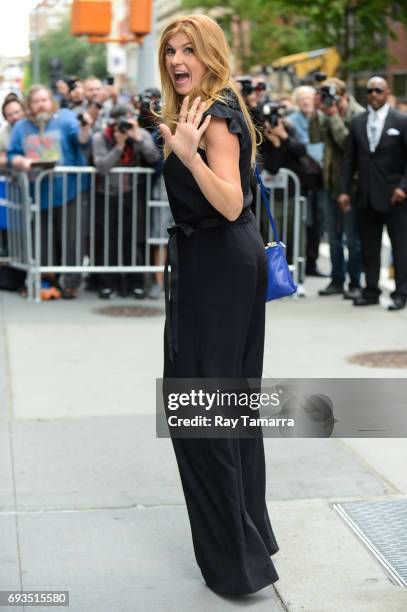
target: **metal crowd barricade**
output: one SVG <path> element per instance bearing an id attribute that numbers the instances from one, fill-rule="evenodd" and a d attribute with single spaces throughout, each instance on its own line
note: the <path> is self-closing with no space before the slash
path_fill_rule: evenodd
<path id="1" fill-rule="evenodd" d="M 165 256 L 168 239 L 168 235 L 167 228 L 171 226 L 174 222 L 170 209 L 164 181 L 162 175 L 156 185 L 152 195 L 152 199 L 147 201 L 147 211 L 146 228 L 147 244 L 146 263 L 150 266 L 151 256 L 151 251 L 150 247 L 157 249 L 158 260 L 162 266 L 165 261 Z"/>
<path id="2" fill-rule="evenodd" d="M 145 273 L 163 271 L 164 267 L 149 264 L 149 245 L 146 233 L 148 219 L 140 221 L 140 212 L 142 217 L 146 216 L 146 202 L 151 201 L 151 179 L 154 172 L 151 168 L 131 167 L 118 167 L 105 174 L 99 174 L 94 167 L 62 167 L 41 171 L 35 182 L 35 194 L 33 208 L 34 215 L 35 241 L 34 249 L 36 265 L 33 271 L 35 299 L 39 302 L 41 274 L 48 273 L 76 274 L 87 273 Z M 44 194 L 44 184 L 49 200 L 53 202 L 56 188 L 53 181 L 60 177 L 62 193 L 61 213 L 52 206 L 41 223 L 41 216 L 45 214 L 39 207 Z M 59 239 L 60 263 L 54 260 L 54 231 L 56 227 L 52 217 L 59 214 L 61 227 Z M 145 197 L 143 202 L 138 202 L 139 184 L 145 176 Z M 69 202 L 69 177 L 74 177 L 76 196 Z M 74 216 L 75 232 L 75 243 L 73 248 L 67 232 L 72 231 L 72 216 Z M 42 253 L 44 240 L 40 236 L 46 227 L 47 236 L 46 253 Z M 84 189 L 83 178 L 87 179 L 88 185 Z M 141 243 L 145 243 L 144 249 L 140 250 Z M 144 256 L 145 262 L 140 261 Z"/>
<path id="3" fill-rule="evenodd" d="M 28 297 L 39 302 L 41 298 L 41 274 L 122 273 L 141 273 L 164 272 L 164 254 L 168 238 L 166 229 L 173 222 L 162 177 L 156 184 L 153 195 L 151 178 L 154 172 L 151 168 L 127 167 L 114 168 L 108 174 L 99 174 L 94 167 L 61 167 L 41 171 L 30 184 L 26 173 L 5 172 L 2 176 L 6 186 L 5 196 L 0 203 L 7 211 L 8 264 L 27 272 Z M 301 197 L 299 178 L 290 170 L 282 169 L 275 177 L 263 172 L 263 179 L 270 192 L 270 206 L 291 259 L 290 268 L 297 283 L 302 279 L 305 256 L 301 243 L 301 232 L 305 230 L 306 212 L 306 199 Z M 272 241 L 271 229 L 264 213 L 259 189 L 257 189 L 255 204 L 257 224 L 265 240 Z M 58 178 L 61 207 L 51 206 L 47 210 L 40 208 L 46 194 L 50 202 L 55 202 Z M 68 200 L 74 183 L 76 195 Z M 140 192 L 144 201 L 138 200 Z"/>
<path id="4" fill-rule="evenodd" d="M 30 230 L 30 208 L 29 185 L 27 174 L 19 173 L 12 170 L 3 169 L 0 174 L 0 263 L 5 264 L 24 271 L 29 275 L 33 264 L 32 251 L 32 238 Z"/>
<path id="5" fill-rule="evenodd" d="M 120 273 L 143 273 L 164 271 L 163 265 L 153 266 L 149 261 L 149 247 L 146 234 L 146 202 L 151 201 L 151 178 L 155 171 L 149 168 L 122 167 L 113 169 L 105 175 L 99 174 L 94 167 L 61 167 L 41 171 L 31 183 L 26 173 L 7 172 L 3 174 L 7 189 L 6 195 L 0 202 L 7 212 L 7 238 L 8 254 L 6 260 L 13 267 L 26 270 L 28 295 L 29 299 L 41 300 L 41 274 Z M 58 190 L 62 205 L 41 208 L 45 195 L 52 204 Z M 74 183 L 75 196 L 69 200 L 70 192 Z M 143 198 L 142 202 L 137 201 L 140 192 Z M 146 244 L 140 249 L 140 241 Z M 116 221 L 113 227 L 112 218 Z"/>
<path id="6" fill-rule="evenodd" d="M 301 189 L 299 177 L 288 169 L 281 168 L 277 175 L 272 175 L 263 170 L 262 177 L 266 187 L 270 189 L 269 204 L 280 233 L 280 239 L 286 244 L 290 262 L 289 267 L 296 283 L 301 282 L 305 275 L 305 233 L 307 216 L 307 202 L 305 197 L 301 196 Z M 148 213 L 148 222 L 147 229 L 148 243 L 159 247 L 163 251 L 168 241 L 168 235 L 164 228 L 171 224 L 172 216 L 168 215 L 169 207 L 163 180 L 161 179 L 160 187 L 153 200 L 147 201 Z M 271 227 L 267 218 L 261 198 L 260 187 L 256 187 L 255 212 L 257 227 L 261 232 L 265 241 L 270 242 L 274 240 Z M 158 235 L 152 231 L 151 217 L 157 213 L 165 219 L 158 224 L 164 231 Z"/>
<path id="7" fill-rule="evenodd" d="M 7 227 L 7 199 L 6 195 L 7 185 L 7 180 L 5 175 L 2 172 L 0 175 L 0 264 L 9 262 L 8 254 Z"/>
<path id="8" fill-rule="evenodd" d="M 303 281 L 305 274 L 305 229 L 307 217 L 307 205 L 306 198 L 301 195 L 300 181 L 297 175 L 289 169 L 281 168 L 276 175 L 272 175 L 263 169 L 262 179 L 266 187 L 270 190 L 269 197 L 270 208 L 282 241 L 287 247 L 287 257 L 289 261 L 289 266 L 296 284 Z M 257 185 L 256 196 L 255 213 L 258 227 L 267 243 L 273 241 L 272 229 L 267 218 L 261 198 L 261 192 Z"/>

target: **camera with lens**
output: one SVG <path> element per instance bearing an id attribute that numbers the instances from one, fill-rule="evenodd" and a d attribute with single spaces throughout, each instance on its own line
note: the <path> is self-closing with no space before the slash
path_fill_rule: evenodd
<path id="1" fill-rule="evenodd" d="M 128 121 L 127 121 L 124 119 L 120 119 L 117 123 L 117 128 L 122 134 L 126 134 L 128 130 L 132 129 L 133 128 L 133 124 Z"/>
<path id="2" fill-rule="evenodd" d="M 77 118 L 80 123 L 81 126 L 85 126 L 89 124 L 85 118 L 83 113 L 81 113 L 77 115 Z"/>
<path id="3" fill-rule="evenodd" d="M 160 114 L 162 110 L 161 93 L 159 89 L 153 87 L 149 87 L 140 94 L 133 98 L 133 103 L 136 109 L 137 117 L 140 127 L 149 130 L 156 130 L 157 120 L 154 114 Z"/>
<path id="4" fill-rule="evenodd" d="M 157 113 L 161 113 L 162 109 L 162 103 L 160 99 L 159 100 L 155 100 L 152 104 L 152 106 L 153 110 Z"/>
<path id="5" fill-rule="evenodd" d="M 249 95 L 254 91 L 255 87 L 253 87 L 252 80 L 250 77 L 242 76 L 244 77 L 236 77 L 235 81 L 241 84 L 241 94 L 243 97 L 247 97 Z"/>
<path id="6" fill-rule="evenodd" d="M 262 113 L 263 121 L 266 126 L 271 126 L 271 128 L 275 128 L 278 124 L 279 119 L 284 117 L 286 114 L 286 110 L 285 106 L 277 102 L 266 102 L 262 108 Z"/>
<path id="7" fill-rule="evenodd" d="M 91 105 L 92 106 L 96 107 L 99 111 L 100 110 L 103 108 L 103 104 L 100 102 L 96 100 L 92 100 L 89 104 L 89 109 Z"/>
<path id="8" fill-rule="evenodd" d="M 153 100 L 151 97 L 145 96 L 139 96 L 139 104 L 140 114 L 144 115 L 148 115 L 151 113 L 151 109 L 157 112 L 161 112 L 161 100 L 157 99 Z"/>
<path id="9" fill-rule="evenodd" d="M 151 114 L 151 110 L 158 113 L 161 111 L 161 93 L 159 89 L 151 87 L 143 91 L 136 99 L 137 106 L 141 116 L 147 116 Z"/>
<path id="10" fill-rule="evenodd" d="M 241 84 L 241 94 L 243 97 L 247 97 L 255 91 L 259 93 L 260 92 L 266 92 L 267 88 L 266 82 L 262 81 L 258 81 L 256 85 L 253 84 L 253 79 L 249 76 L 242 76 L 237 78 L 236 76 L 235 81 Z"/>
<path id="11" fill-rule="evenodd" d="M 337 86 L 334 83 L 329 85 L 325 85 L 318 88 L 318 92 L 319 92 L 322 105 L 329 108 L 339 101 L 340 97 L 338 94 Z"/>
<path id="12" fill-rule="evenodd" d="M 80 79 L 77 77 L 71 77 L 71 76 L 63 79 L 63 80 L 66 84 L 68 86 L 69 92 L 70 93 L 75 90 L 77 84 Z"/>
<path id="13" fill-rule="evenodd" d="M 115 126 L 117 130 L 124 134 L 129 130 L 133 128 L 134 126 L 132 122 L 136 117 L 136 115 L 133 108 L 128 105 L 118 104 L 111 110 L 109 115 L 108 124 L 111 127 Z"/>

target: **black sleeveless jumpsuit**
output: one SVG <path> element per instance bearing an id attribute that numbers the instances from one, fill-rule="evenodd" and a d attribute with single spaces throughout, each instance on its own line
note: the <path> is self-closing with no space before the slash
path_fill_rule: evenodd
<path id="1" fill-rule="evenodd" d="M 233 91 L 226 90 L 227 104 L 216 101 L 204 114 L 202 121 L 207 114 L 226 119 L 229 131 L 238 135 L 240 143 L 240 172 L 245 207 L 238 222 L 228 222 L 204 197 L 191 173 L 173 152 L 169 155 L 164 166 L 164 177 L 171 210 L 178 229 L 169 242 L 176 240 L 177 262 L 169 261 L 177 277 L 176 313 L 173 308 L 174 296 L 171 292 L 164 333 L 164 379 L 175 378 L 261 378 L 263 365 L 265 306 L 267 275 L 265 249 L 250 208 L 252 197 L 250 186 L 251 138 L 243 115 Z M 269 556 L 279 551 L 270 523 L 265 501 L 265 468 L 263 438 L 172 438 L 187 507 L 196 559 L 207 585 L 218 593 L 237 595 L 252 593 L 278 580 L 278 575 Z M 199 153 L 207 164 L 204 150 L 199 148 Z"/>

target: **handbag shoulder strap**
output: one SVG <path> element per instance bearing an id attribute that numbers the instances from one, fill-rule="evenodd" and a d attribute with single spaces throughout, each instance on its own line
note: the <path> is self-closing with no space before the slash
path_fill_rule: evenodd
<path id="1" fill-rule="evenodd" d="M 255 172 L 257 181 L 260 187 L 263 202 L 267 212 L 270 223 L 273 233 L 274 239 L 276 242 L 280 242 L 280 240 L 270 208 L 269 201 L 264 184 L 261 178 L 260 171 L 257 163 L 256 162 Z"/>

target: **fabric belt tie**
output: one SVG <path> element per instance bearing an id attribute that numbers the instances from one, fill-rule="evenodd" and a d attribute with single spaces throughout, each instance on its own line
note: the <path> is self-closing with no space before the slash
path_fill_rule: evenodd
<path id="1" fill-rule="evenodd" d="M 167 228 L 169 236 L 167 254 L 164 273 L 165 305 L 166 321 L 166 337 L 170 361 L 174 362 L 174 353 L 178 353 L 178 303 L 179 265 L 177 236 L 180 231 L 189 238 L 193 234 L 196 229 L 204 229 L 248 222 L 255 218 L 250 208 L 245 208 L 240 217 L 234 221 L 218 219 L 205 219 L 197 222 L 192 226 L 185 222 L 179 223 Z M 171 273 L 169 279 L 169 266 L 171 266 Z"/>

